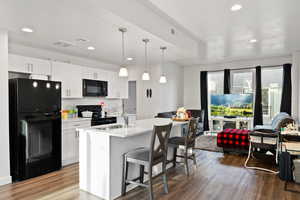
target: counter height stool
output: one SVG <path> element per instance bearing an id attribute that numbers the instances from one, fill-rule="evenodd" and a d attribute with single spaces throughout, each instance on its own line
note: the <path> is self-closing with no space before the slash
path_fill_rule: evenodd
<path id="1" fill-rule="evenodd" d="M 189 120 L 188 129 L 188 130 L 185 136 L 179 137 L 174 137 L 170 138 L 168 143 L 169 147 L 173 148 L 174 149 L 173 160 L 169 162 L 173 162 L 173 165 L 175 168 L 176 164 L 176 159 L 177 157 L 184 158 L 185 168 L 186 166 L 186 172 L 189 177 L 189 173 L 188 160 L 189 159 L 193 160 L 195 166 L 196 164 L 196 158 L 194 153 L 193 153 L 190 155 L 188 155 L 188 151 L 189 149 L 193 149 L 195 145 L 195 141 L 197 136 L 198 126 L 199 118 L 192 118 Z M 181 147 L 179 146 L 184 146 L 184 156 L 180 155 L 177 155 L 177 148 Z"/>
<path id="2" fill-rule="evenodd" d="M 140 148 L 136 149 L 124 154 L 123 161 L 123 170 L 122 193 L 123 197 L 126 193 L 126 187 L 130 184 L 134 184 L 140 186 L 149 188 L 149 194 L 150 200 L 153 200 L 153 189 L 152 182 L 153 184 L 152 175 L 152 166 L 162 163 L 162 172 L 164 185 L 164 189 L 165 193 L 168 193 L 168 188 L 166 171 L 166 167 L 168 147 L 168 141 L 173 123 L 169 123 L 171 124 L 160 126 L 154 126 L 151 138 L 150 148 Z M 140 174 L 137 178 L 130 180 L 128 178 L 128 164 L 130 163 L 136 164 L 140 166 Z M 149 180 L 148 184 L 144 183 L 144 168 L 148 166 L 149 173 L 148 171 Z M 156 141 L 159 143 L 156 145 Z"/>

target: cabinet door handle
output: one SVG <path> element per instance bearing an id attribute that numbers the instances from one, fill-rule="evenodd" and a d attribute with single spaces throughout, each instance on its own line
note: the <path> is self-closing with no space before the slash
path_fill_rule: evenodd
<path id="1" fill-rule="evenodd" d="M 28 63 L 26 64 L 27 68 L 27 72 L 30 72 L 30 64 Z"/>

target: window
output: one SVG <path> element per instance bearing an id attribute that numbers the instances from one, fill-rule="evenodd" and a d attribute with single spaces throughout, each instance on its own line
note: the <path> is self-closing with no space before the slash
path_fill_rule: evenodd
<path id="1" fill-rule="evenodd" d="M 236 94 L 242 94 L 253 93 L 254 91 L 254 77 L 255 70 L 251 69 L 252 70 L 232 70 L 231 73 L 231 93 Z"/>
<path id="2" fill-rule="evenodd" d="M 224 90 L 224 73 L 222 72 L 209 72 L 208 75 L 208 96 L 210 96 L 212 94 L 223 94 Z"/>
<path id="3" fill-rule="evenodd" d="M 209 72 L 208 75 L 208 108 L 209 118 L 211 115 L 211 108 L 210 110 L 211 104 L 211 95 L 214 94 L 223 94 L 224 92 L 224 72 L 222 71 L 218 72 Z M 220 125 L 219 121 L 214 121 L 213 119 L 212 124 L 212 130 L 220 130 L 221 128 L 221 123 Z"/>
<path id="4" fill-rule="evenodd" d="M 280 112 L 281 97 L 282 91 L 283 74 L 283 70 L 281 66 L 280 68 L 262 68 L 262 102 L 264 119 L 264 123 L 272 122 L 271 121 L 274 116 Z"/>

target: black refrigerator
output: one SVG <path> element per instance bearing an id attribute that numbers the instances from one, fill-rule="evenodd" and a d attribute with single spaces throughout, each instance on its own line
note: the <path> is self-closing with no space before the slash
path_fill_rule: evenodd
<path id="1" fill-rule="evenodd" d="M 10 158 L 11 174 L 13 181 L 18 181 L 38 176 L 61 168 L 61 112 L 61 83 L 57 82 L 40 80 L 18 78 L 9 80 L 9 94 L 10 144 Z"/>

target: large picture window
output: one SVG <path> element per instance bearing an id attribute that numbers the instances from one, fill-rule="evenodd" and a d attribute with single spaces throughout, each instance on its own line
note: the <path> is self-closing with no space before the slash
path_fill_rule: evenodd
<path id="1" fill-rule="evenodd" d="M 275 115 L 279 113 L 280 111 L 281 98 L 282 90 L 283 75 L 283 71 L 282 67 L 278 67 L 280 68 L 262 68 L 262 101 L 263 111 L 264 123 L 269 123 Z"/>
<path id="2" fill-rule="evenodd" d="M 212 94 L 223 94 L 224 86 L 224 73 L 220 71 L 221 72 L 209 72 L 208 75 L 208 96 L 210 96 Z"/>
<path id="3" fill-rule="evenodd" d="M 254 75 L 255 71 L 253 69 L 247 70 L 232 70 L 231 77 L 232 82 L 231 85 L 231 93 L 236 94 L 252 94 L 254 91 Z"/>

